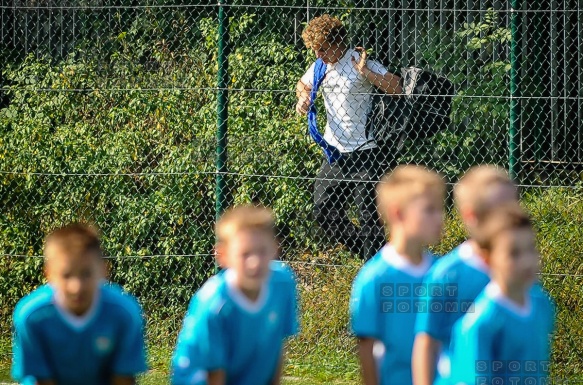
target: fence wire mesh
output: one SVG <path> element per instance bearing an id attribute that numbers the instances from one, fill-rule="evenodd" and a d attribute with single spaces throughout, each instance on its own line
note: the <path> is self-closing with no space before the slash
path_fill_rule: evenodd
<path id="1" fill-rule="evenodd" d="M 358 376 L 353 340 L 348 331 L 347 303 L 351 280 L 362 263 L 357 254 L 368 255 L 378 246 L 380 234 L 374 211 L 374 185 L 382 173 L 398 163 L 425 164 L 441 172 L 450 185 L 470 166 L 489 162 L 508 168 L 522 188 L 522 199 L 535 218 L 543 260 L 542 281 L 556 299 L 560 310 L 553 365 L 555 377 L 575 383 L 583 371 L 581 312 L 581 256 L 583 208 L 580 186 L 583 111 L 581 99 L 583 8 L 580 0 L 479 0 L 233 1 L 225 3 L 175 1 L 73 0 L 1 0 L 0 25 L 2 73 L 0 79 L 0 255 L 0 325 L 7 328 L 15 301 L 42 282 L 42 241 L 48 230 L 72 220 L 91 220 L 101 229 L 113 279 L 137 295 L 145 307 L 155 367 L 164 367 L 190 296 L 213 272 L 213 230 L 217 209 L 243 202 L 260 202 L 273 208 L 278 220 L 282 259 L 289 261 L 300 278 L 303 334 L 291 343 L 289 374 L 313 376 L 316 372 L 328 380 Z M 309 108 L 309 89 L 313 88 L 315 54 L 328 63 L 317 101 L 317 124 L 325 142 L 344 154 L 331 167 L 307 130 L 305 113 Z M 320 42 L 314 32 L 309 50 L 301 36 L 309 21 L 326 13 L 340 19 L 346 31 L 332 44 Z M 403 68 L 415 66 L 451 81 L 451 88 L 396 88 L 390 75 L 403 76 Z M 379 151 L 369 124 L 381 99 L 392 114 L 391 127 L 402 127 L 388 136 L 389 142 Z M 439 252 L 446 252 L 465 237 L 452 211 Z M 359 69 L 360 54 L 356 47 L 365 47 L 369 61 Z M 225 117 L 226 137 L 217 134 L 217 119 Z"/>

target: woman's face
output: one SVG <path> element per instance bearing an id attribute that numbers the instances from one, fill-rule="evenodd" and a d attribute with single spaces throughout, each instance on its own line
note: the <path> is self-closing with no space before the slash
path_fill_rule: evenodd
<path id="1" fill-rule="evenodd" d="M 328 42 L 325 42 L 317 46 L 313 49 L 316 57 L 322 59 L 325 64 L 332 64 L 338 62 L 344 53 L 344 48 L 335 43 L 332 44 Z"/>

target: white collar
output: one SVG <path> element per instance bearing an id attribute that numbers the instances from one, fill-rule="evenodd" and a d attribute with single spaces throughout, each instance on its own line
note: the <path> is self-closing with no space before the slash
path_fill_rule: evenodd
<path id="1" fill-rule="evenodd" d="M 101 283 L 96 290 L 90 308 L 83 315 L 79 316 L 72 313 L 64 307 L 63 302 L 60 298 L 57 291 L 54 291 L 53 301 L 58 312 L 65 322 L 69 325 L 75 330 L 80 331 L 86 327 L 91 321 L 96 314 L 101 297 Z"/>
<path id="2" fill-rule="evenodd" d="M 397 253 L 394 247 L 387 243 L 381 250 L 381 256 L 385 262 L 396 269 L 414 277 L 420 277 L 426 274 L 431 266 L 431 256 L 426 252 L 423 253 L 421 264 L 416 265 L 412 263 L 405 257 Z"/>
<path id="3" fill-rule="evenodd" d="M 486 295 L 497 303 L 518 316 L 525 318 L 530 315 L 532 310 L 532 306 L 530 298 L 530 290 L 525 295 L 525 303 L 523 306 L 519 305 L 515 302 L 503 294 L 498 284 L 494 282 L 491 282 L 486 286 L 485 291 Z"/>
<path id="4" fill-rule="evenodd" d="M 461 260 L 465 262 L 467 265 L 471 266 L 480 271 L 488 275 L 490 274 L 490 270 L 488 266 L 485 262 L 480 256 L 475 253 L 469 241 L 462 243 L 458 248 L 458 252 Z"/>
<path id="5" fill-rule="evenodd" d="M 269 292 L 267 283 L 267 279 L 263 284 L 258 297 L 255 301 L 251 301 L 247 296 L 245 296 L 235 284 L 236 278 L 236 274 L 232 269 L 228 269 L 224 272 L 229 296 L 234 302 L 244 310 L 249 313 L 257 313 L 262 309 L 267 301 L 267 299 Z"/>

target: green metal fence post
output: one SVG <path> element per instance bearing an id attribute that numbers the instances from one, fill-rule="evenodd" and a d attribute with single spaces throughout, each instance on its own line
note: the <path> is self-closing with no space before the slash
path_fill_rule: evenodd
<path id="1" fill-rule="evenodd" d="M 521 30 L 520 21 L 520 0 L 511 0 L 511 36 L 512 34 L 511 43 L 510 62 L 511 62 L 510 85 L 510 109 L 509 132 L 509 173 L 512 178 L 516 179 L 519 173 L 519 140 L 520 118 L 521 109 L 519 97 L 520 97 L 520 42 L 521 38 L 520 34 Z"/>
<path id="2" fill-rule="evenodd" d="M 217 221 L 226 207 L 226 182 L 227 142 L 228 104 L 228 92 L 227 88 L 228 82 L 228 71 L 229 21 L 226 12 L 226 0 L 219 0 L 218 19 L 219 24 L 218 33 L 218 60 L 217 95 L 217 136 L 216 159 L 216 168 L 217 172 L 216 179 L 216 199 L 215 212 Z"/>
<path id="3" fill-rule="evenodd" d="M 226 14 L 226 0 L 219 0 L 218 9 L 218 20 L 219 24 L 218 33 L 218 53 L 217 60 L 218 64 L 217 87 L 217 135 L 216 158 L 216 191 L 215 214 L 216 220 L 218 220 L 226 208 L 227 204 L 226 199 L 227 145 L 228 113 L 228 74 L 229 20 Z M 220 268 L 216 261 L 214 268 L 216 275 Z"/>

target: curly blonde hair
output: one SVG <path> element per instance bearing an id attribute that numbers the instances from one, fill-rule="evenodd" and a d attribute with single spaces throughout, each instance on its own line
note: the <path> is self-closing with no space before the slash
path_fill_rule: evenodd
<path id="1" fill-rule="evenodd" d="M 312 19 L 302 33 L 302 38 L 306 46 L 310 49 L 319 49 L 320 46 L 326 42 L 332 44 L 342 44 L 345 40 L 347 36 L 347 32 L 346 29 L 340 20 L 327 14 Z"/>

